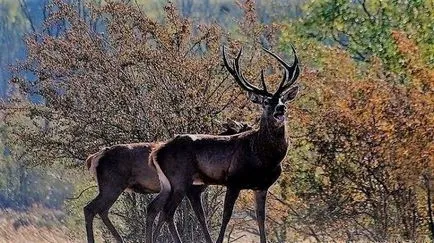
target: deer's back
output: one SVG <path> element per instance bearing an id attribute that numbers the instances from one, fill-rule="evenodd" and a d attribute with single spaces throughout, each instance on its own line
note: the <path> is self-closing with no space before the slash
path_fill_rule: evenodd
<path id="1" fill-rule="evenodd" d="M 104 181 L 111 181 L 115 180 L 136 192 L 145 193 L 158 192 L 160 189 L 158 177 L 154 168 L 148 165 L 149 156 L 155 144 L 147 143 L 134 143 L 132 144 L 125 144 L 115 145 L 107 149 L 104 154 L 100 159 L 97 169 L 99 183 L 104 183 Z"/>
<path id="2" fill-rule="evenodd" d="M 156 160 L 162 168 L 166 175 L 176 177 L 178 173 L 194 178 L 194 184 L 236 185 L 242 188 L 249 189 L 253 189 L 271 186 L 281 173 L 280 165 L 274 165 L 272 168 L 264 164 L 253 150 L 251 137 L 254 136 L 254 131 L 236 136 L 189 135 L 180 135 L 168 142 L 160 149 L 156 153 Z"/>

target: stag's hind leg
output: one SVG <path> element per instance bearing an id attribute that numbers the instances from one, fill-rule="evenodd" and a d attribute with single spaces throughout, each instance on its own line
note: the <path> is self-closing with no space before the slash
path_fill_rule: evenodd
<path id="1" fill-rule="evenodd" d="M 166 221 L 170 230 L 170 227 L 174 227 L 169 224 L 174 224 L 174 220 L 170 220 L 170 218 L 167 214 L 165 210 L 163 209 L 160 213 L 158 221 L 153 233 L 153 242 L 157 242 L 157 239 L 160 234 L 161 229 Z"/>
<path id="2" fill-rule="evenodd" d="M 212 243 L 212 241 L 211 237 L 209 233 L 208 227 L 206 222 L 205 215 L 202 203 L 201 196 L 202 192 L 205 190 L 206 186 L 193 186 L 187 191 L 187 196 L 199 222 L 201 226 L 205 239 L 207 243 Z"/>
<path id="3" fill-rule="evenodd" d="M 164 209 L 165 221 L 169 221 L 169 230 L 173 237 L 174 242 L 181 242 L 178 232 L 174 223 L 173 222 L 173 217 L 177 207 L 182 200 L 193 183 L 193 176 L 196 170 L 191 166 L 195 163 L 191 163 L 193 156 L 186 150 L 170 151 L 170 147 L 164 147 L 152 155 L 150 159 L 155 167 L 160 181 L 160 192 L 156 198 L 152 201 L 148 207 L 148 212 L 146 220 L 146 243 L 152 243 L 153 225 L 156 216 Z"/>
<path id="4" fill-rule="evenodd" d="M 169 230 L 175 243 L 182 243 L 174 221 L 174 214 L 178 206 L 182 200 L 185 195 L 185 190 L 181 191 L 177 190 L 173 192 L 171 191 L 165 191 L 161 190 L 157 196 L 148 206 L 146 221 L 146 243 L 151 243 L 156 240 L 160 230 L 164 222 L 167 222 Z M 153 231 L 153 223 L 155 219 L 158 214 L 161 214 L 158 222 L 155 231 Z"/>
<path id="5" fill-rule="evenodd" d="M 199 221 L 203 229 L 206 240 L 208 243 L 212 243 L 211 237 L 210 237 L 206 223 L 205 216 L 201 200 L 201 194 L 207 186 L 193 186 L 188 190 L 187 194 L 186 194 Z M 176 225 L 174 221 L 174 216 L 177 207 L 182 200 L 180 197 L 181 200 L 170 197 L 168 201 L 174 202 L 172 204 L 176 204 L 176 207 L 171 207 L 169 210 L 169 206 L 165 207 L 160 214 L 158 222 L 154 231 L 153 241 L 156 242 L 157 238 L 164 223 L 167 222 L 169 230 L 171 230 L 172 237 L 175 239 L 177 235 Z"/>
<path id="6" fill-rule="evenodd" d="M 174 190 L 172 194 L 169 197 L 165 206 L 163 210 L 163 214 L 160 215 L 164 221 L 168 223 L 168 228 L 172 236 L 173 242 L 178 243 L 182 243 L 176 225 L 174 221 L 174 215 L 176 211 L 177 208 L 182 201 L 185 196 L 185 190 Z M 156 230 L 154 233 L 158 234 L 159 232 Z"/>
<path id="7" fill-rule="evenodd" d="M 146 223 L 146 233 L 145 242 L 148 243 L 152 243 L 153 241 L 153 226 L 155 219 L 164 207 L 166 203 L 172 192 L 171 191 L 171 187 L 169 182 L 163 178 L 163 180 L 160 176 L 161 188 L 161 189 L 159 193 L 149 204 L 147 208 Z M 161 228 L 161 224 L 156 226 Z"/>
<path id="8" fill-rule="evenodd" d="M 224 239 L 224 236 L 227 225 L 229 222 L 233 211 L 234 205 L 239 195 L 240 191 L 240 189 L 231 187 L 227 187 L 224 204 L 223 217 L 219 235 L 217 240 L 216 243 L 222 243 Z"/>
<path id="9" fill-rule="evenodd" d="M 164 212 L 161 212 L 159 216 L 159 218 L 156 226 L 154 230 L 153 237 L 153 242 L 157 242 L 157 238 L 159 237 L 162 226 L 164 225 L 166 216 L 165 217 Z"/>

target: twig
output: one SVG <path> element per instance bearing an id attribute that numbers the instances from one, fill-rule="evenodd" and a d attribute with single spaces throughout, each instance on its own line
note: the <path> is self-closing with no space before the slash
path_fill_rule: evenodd
<path id="1" fill-rule="evenodd" d="M 80 194 L 76 197 L 70 197 L 64 198 L 67 200 L 75 200 L 81 197 L 84 192 L 92 188 L 98 187 L 95 185 L 92 186 L 88 187 L 80 192 Z"/>

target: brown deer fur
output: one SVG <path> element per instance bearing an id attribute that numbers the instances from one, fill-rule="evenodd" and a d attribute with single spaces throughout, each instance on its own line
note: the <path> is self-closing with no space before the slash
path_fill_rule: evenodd
<path id="1" fill-rule="evenodd" d="M 198 135 L 180 135 L 169 141 L 154 151 L 150 157 L 150 163 L 154 164 L 159 174 L 161 189 L 159 194 L 148 206 L 148 212 L 146 220 L 146 243 L 152 243 L 153 223 L 156 216 L 161 211 L 168 215 L 173 215 L 177 207 L 194 183 L 200 182 L 209 185 L 225 185 L 227 189 L 224 206 L 223 219 L 217 243 L 222 243 L 226 227 L 231 216 L 234 204 L 241 189 L 250 189 L 255 191 L 257 222 L 259 227 L 261 243 L 266 243 L 264 222 L 265 218 L 265 202 L 268 189 L 277 179 L 281 173 L 281 162 L 285 156 L 288 145 L 285 135 L 285 103 L 295 98 L 298 91 L 298 85 L 293 85 L 299 74 L 298 61 L 293 48 L 295 59 L 294 63 L 291 67 L 274 54 L 266 50 L 271 55 L 277 59 L 284 67 L 284 76 L 277 90 L 274 94 L 267 92 L 263 72 L 261 76 L 263 89 L 260 89 L 246 81 L 239 68 L 239 60 L 242 50 L 238 55 L 230 67 L 226 59 L 224 47 L 223 50 L 224 64 L 240 86 L 249 92 L 250 101 L 262 105 L 263 111 L 258 129 L 239 134 L 228 136 Z M 181 242 L 178 234 L 174 242 Z"/>
<path id="2" fill-rule="evenodd" d="M 84 209 L 88 242 L 94 242 L 93 227 L 93 220 L 95 215 L 99 214 L 103 222 L 113 235 L 118 242 L 122 242 L 122 238 L 114 227 L 108 217 L 108 212 L 110 208 L 124 190 L 129 190 L 144 194 L 160 192 L 160 184 L 158 176 L 153 166 L 148 165 L 148 158 L 150 153 L 163 143 L 133 143 L 116 145 L 103 149 L 89 156 L 86 160 L 86 165 L 96 179 L 99 187 L 99 194 Z M 206 223 L 201 201 L 201 194 L 206 186 L 194 186 L 188 193 L 188 197 L 202 227 L 206 238 L 208 242 L 212 242 L 207 229 Z M 224 126 L 227 130 L 221 133 L 223 135 L 233 134 L 245 131 L 250 130 L 250 126 L 230 120 Z M 172 218 L 167 218 L 163 215 L 160 219 L 157 228 L 162 226 L 163 220 L 167 221 L 169 225 L 169 229 L 173 229 L 174 227 Z"/>

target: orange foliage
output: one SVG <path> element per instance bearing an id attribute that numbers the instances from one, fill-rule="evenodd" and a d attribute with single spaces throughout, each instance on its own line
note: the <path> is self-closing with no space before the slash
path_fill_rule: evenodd
<path id="1" fill-rule="evenodd" d="M 296 208 L 297 213 L 291 213 L 301 225 L 297 231 L 321 241 L 333 239 L 366 239 L 376 241 L 425 239 L 427 231 L 426 189 L 421 175 L 432 177 L 434 170 L 434 97 L 433 93 L 434 73 L 423 62 L 416 45 L 407 38 L 404 33 L 394 32 L 393 36 L 400 51 L 404 57 L 410 79 L 408 84 L 398 84 L 398 77 L 386 70 L 378 58 L 373 57 L 368 64 L 357 63 L 345 51 L 327 48 L 320 45 L 308 47 L 303 60 L 306 65 L 300 82 L 305 86 L 303 94 L 292 111 L 291 129 L 294 147 L 289 153 L 290 163 L 285 165 L 284 180 L 290 180 L 291 189 L 281 185 L 282 195 L 292 195 L 296 202 L 292 203 L 292 208 Z"/>

